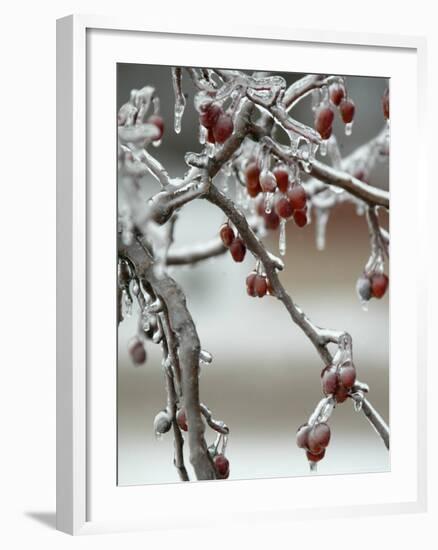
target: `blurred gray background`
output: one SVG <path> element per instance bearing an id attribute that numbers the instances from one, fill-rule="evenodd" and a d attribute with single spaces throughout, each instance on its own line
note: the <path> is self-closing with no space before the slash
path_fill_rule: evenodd
<path id="1" fill-rule="evenodd" d="M 320 373 L 323 366 L 314 348 L 298 327 L 293 324 L 283 306 L 273 298 L 253 299 L 246 295 L 245 278 L 254 265 L 253 257 L 249 253 L 242 264 L 235 264 L 228 254 L 193 267 L 174 268 L 170 274 L 184 287 L 189 308 L 198 329 L 202 347 L 213 354 L 213 364 L 203 368 L 200 380 L 202 401 L 212 410 L 214 417 L 226 421 L 231 431 L 227 452 L 231 465 L 230 479 L 244 479 L 309 475 L 309 469 L 304 454 L 295 444 L 295 433 L 298 426 L 304 423 L 321 397 Z M 348 330 L 353 336 L 355 361 L 359 378 L 371 386 L 369 398 L 388 422 L 389 410 L 389 318 L 388 297 L 370 302 L 369 312 L 362 311 L 355 292 L 355 283 L 369 255 L 368 233 L 365 217 L 357 215 L 353 206 L 345 203 L 333 212 L 328 223 L 326 248 L 323 252 L 316 249 L 314 224 L 298 229 L 292 222 L 287 224 L 286 268 L 280 278 L 293 298 L 317 325 Z M 148 345 L 148 363 L 139 369 L 133 366 L 127 354 L 127 343 L 136 330 L 135 314 L 119 326 L 118 385 L 118 484 L 125 485 L 174 482 L 179 480 L 173 465 L 173 442 L 170 432 L 161 441 L 155 438 L 152 425 L 155 414 L 165 406 L 166 398 L 159 346 Z M 170 67 L 118 64 L 118 107 L 128 100 L 131 89 L 151 85 L 157 89 L 166 128 L 162 146 L 151 151 L 167 168 L 172 177 L 185 172 L 184 152 L 199 150 L 195 112 L 192 105 L 194 90 L 188 78 L 183 81 L 184 91 L 189 95 L 180 136 L 173 132 L 173 93 Z M 389 454 L 361 412 L 356 414 L 349 400 L 337 407 L 330 420 L 332 439 L 325 458 L 318 466 L 318 475 L 385 471 L 389 469 Z M 383 125 L 380 99 L 389 82 L 380 78 L 347 77 L 348 91 L 358 107 L 352 137 L 346 137 L 338 120 L 334 127 L 343 152 L 347 154 L 359 144 L 373 137 Z M 215 236 L 225 217 L 214 206 L 201 200 L 184 207 L 177 223 L 175 246 L 201 242 Z M 378 166 L 370 180 L 373 185 L 389 188 L 388 167 L 386 163 Z M 301 122 L 312 124 L 310 101 L 306 100 L 293 112 Z M 265 239 L 269 251 L 278 254 L 278 232 Z M 157 191 L 151 177 L 144 183 L 150 195 Z M 283 75 L 289 84 L 302 75 L 291 73 Z M 215 434 L 207 429 L 207 443 L 214 441 Z M 186 466 L 192 471 L 187 457 Z"/>

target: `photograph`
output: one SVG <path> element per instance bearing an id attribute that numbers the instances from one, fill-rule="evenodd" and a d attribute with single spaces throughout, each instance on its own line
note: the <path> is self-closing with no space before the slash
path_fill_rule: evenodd
<path id="1" fill-rule="evenodd" d="M 117 233 L 115 237 L 117 310 L 117 486 L 128 486 L 211 480 L 240 480 L 390 472 L 390 305 L 389 227 L 390 78 L 353 75 L 294 73 L 292 59 L 290 72 L 267 71 L 254 68 L 215 68 L 116 63 L 117 104 L 114 113 L 118 139 L 116 164 L 117 176 Z"/>

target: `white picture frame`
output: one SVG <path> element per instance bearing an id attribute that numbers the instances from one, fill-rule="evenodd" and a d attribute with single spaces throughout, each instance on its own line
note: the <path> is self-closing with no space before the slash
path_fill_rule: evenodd
<path id="1" fill-rule="evenodd" d="M 115 92 L 112 69 L 117 61 L 146 62 L 147 50 L 138 47 L 143 39 L 150 45 L 157 41 L 164 55 L 160 62 L 156 54 L 150 63 L 176 64 L 214 66 L 228 66 L 233 44 L 257 44 L 261 69 L 264 62 L 263 52 L 280 47 L 276 68 L 282 68 L 281 55 L 289 47 L 299 47 L 304 57 L 314 48 L 330 49 L 333 65 L 341 75 L 354 72 L 351 61 L 361 50 L 365 51 L 361 74 L 385 74 L 377 61 L 386 54 L 387 74 L 396 81 L 401 65 L 408 80 L 391 104 L 391 136 L 392 140 L 391 179 L 396 179 L 401 190 L 411 181 L 424 191 L 426 184 L 423 140 L 425 59 L 425 40 L 417 37 L 263 28 L 202 29 L 173 26 L 152 27 L 135 20 L 87 16 L 70 16 L 57 22 L 57 416 L 57 529 L 72 534 L 162 528 L 169 522 L 158 513 L 161 500 L 178 497 L 184 490 L 184 498 L 201 503 L 214 491 L 220 507 L 228 504 L 230 519 L 236 522 L 341 515 L 407 512 L 424 510 L 426 505 L 425 425 L 426 415 L 426 330 L 424 317 L 417 314 L 426 304 L 425 279 L 417 268 L 424 254 L 425 233 L 424 204 L 427 193 L 418 192 L 409 232 L 402 219 L 407 194 L 392 189 L 391 229 L 393 233 L 391 269 L 404 274 L 392 284 L 391 313 L 391 330 L 399 339 L 414 334 L 404 348 L 403 355 L 391 347 L 391 363 L 397 362 L 398 376 L 391 376 L 392 471 L 388 474 L 366 474 L 354 477 L 358 489 L 348 502 L 320 500 L 316 509 L 310 497 L 306 502 L 303 493 L 317 491 L 330 495 L 330 477 L 242 481 L 213 486 L 209 482 L 118 489 L 115 484 L 114 447 L 110 441 L 115 435 L 114 414 L 115 386 L 98 372 L 92 342 L 101 336 L 96 328 L 97 305 L 102 305 L 102 297 L 93 292 L 97 275 L 91 272 L 89 252 L 101 224 L 111 228 L 115 220 L 115 193 L 110 192 L 107 212 L 97 211 L 92 180 L 96 173 L 115 182 L 115 147 L 111 132 L 96 147 L 94 131 L 96 127 L 93 106 L 100 105 L 98 117 L 105 117 Z M 196 513 L 173 518 L 172 525 L 208 526 L 214 523 L 214 510 L 204 511 L 200 504 Z M 406 381 L 400 380 L 406 373 L 412 375 L 411 364 L 416 366 L 411 415 L 405 415 L 402 400 L 397 397 L 407 391 Z M 399 317 L 403 287 L 413 276 L 418 282 L 416 292 L 403 303 L 409 326 L 402 326 Z M 416 443 L 400 457 L 398 442 L 403 438 L 401 423 L 411 434 Z M 102 243 L 102 268 L 111 266 L 112 242 Z M 301 506 L 284 498 L 285 486 L 304 498 Z M 403 246 L 414 244 L 410 264 L 402 270 Z M 417 147 L 417 152 L 402 172 L 398 163 L 409 151 L 409 147 Z M 189 48 L 199 41 L 207 45 L 219 40 L 223 47 L 222 53 L 216 48 Z M 92 88 L 96 82 L 95 72 L 110 97 L 105 98 Z M 97 156 L 110 159 L 104 168 L 101 157 L 90 163 L 90 147 Z M 244 68 L 245 62 L 239 53 L 233 66 Z M 116 360 L 112 343 L 108 348 L 108 361 Z M 261 491 L 270 503 L 262 505 L 257 498 Z M 402 138 L 402 132 L 414 141 L 408 147 Z M 314 63 L 306 72 L 321 72 Z M 98 396 L 94 389 L 97 381 L 102 382 Z M 169 46 L 169 41 L 178 43 L 179 49 Z"/>

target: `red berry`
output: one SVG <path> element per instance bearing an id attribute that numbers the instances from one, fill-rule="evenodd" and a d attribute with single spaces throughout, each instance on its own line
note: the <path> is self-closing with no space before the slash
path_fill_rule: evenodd
<path id="1" fill-rule="evenodd" d="M 176 417 L 177 422 L 181 430 L 186 431 L 188 431 L 188 426 L 186 417 L 186 413 L 184 408 L 180 408 L 177 412 Z"/>
<path id="2" fill-rule="evenodd" d="M 355 366 L 349 365 L 347 366 L 341 367 L 339 371 L 339 380 L 342 385 L 347 389 L 351 389 L 355 382 L 356 378 L 356 371 L 354 367 Z"/>
<path id="3" fill-rule="evenodd" d="M 298 447 L 303 449 L 307 448 L 308 442 L 308 436 L 310 431 L 310 427 L 308 424 L 304 424 L 298 428 L 296 435 L 296 442 Z"/>
<path id="4" fill-rule="evenodd" d="M 164 131 L 164 122 L 162 117 L 158 115 L 151 115 L 148 120 L 148 124 L 153 124 L 157 127 L 159 131 L 159 135 L 156 139 L 156 141 L 160 140 L 162 138 Z"/>
<path id="5" fill-rule="evenodd" d="M 348 398 L 349 390 L 343 386 L 341 385 L 339 385 L 337 389 L 335 394 L 335 398 L 338 403 L 342 403 L 343 402 Z"/>
<path id="6" fill-rule="evenodd" d="M 390 115 L 389 106 L 389 89 L 387 88 L 384 93 L 382 99 L 382 106 L 384 117 L 385 119 L 389 119 Z"/>
<path id="7" fill-rule="evenodd" d="M 207 142 L 215 144 L 216 142 L 214 135 L 213 130 L 212 128 L 208 128 L 207 135 Z"/>
<path id="8" fill-rule="evenodd" d="M 277 168 L 273 171 L 274 177 L 275 177 L 278 189 L 283 193 L 286 193 L 288 188 L 289 182 L 289 175 L 287 170 L 283 168 Z"/>
<path id="9" fill-rule="evenodd" d="M 389 282 L 388 277 L 384 274 L 374 274 L 371 278 L 371 288 L 372 296 L 379 299 L 383 297 L 386 292 Z"/>
<path id="10" fill-rule="evenodd" d="M 254 288 L 255 296 L 256 294 L 259 298 L 265 296 L 267 292 L 267 284 L 266 279 L 265 277 L 261 275 L 257 275 L 254 282 Z"/>
<path id="11" fill-rule="evenodd" d="M 205 128 L 212 129 L 216 123 L 219 117 L 223 112 L 221 106 L 215 103 L 210 103 L 201 107 L 202 111 L 200 117 L 200 122 Z"/>
<path id="12" fill-rule="evenodd" d="M 274 192 L 277 186 L 277 182 L 275 177 L 273 173 L 269 171 L 265 171 L 260 177 L 260 184 L 263 192 Z"/>
<path id="13" fill-rule="evenodd" d="M 214 463 L 216 471 L 219 477 L 223 479 L 228 478 L 230 469 L 230 465 L 228 460 L 223 454 L 219 454 L 214 457 Z"/>
<path id="14" fill-rule="evenodd" d="M 313 454 L 320 454 L 322 450 L 328 446 L 330 439 L 331 434 L 329 426 L 326 423 L 322 422 L 313 427 L 309 432 L 308 439 L 308 447 L 309 451 Z"/>
<path id="15" fill-rule="evenodd" d="M 307 215 L 305 210 L 298 210 L 294 211 L 293 216 L 294 221 L 299 228 L 304 227 L 307 223 Z"/>
<path id="16" fill-rule="evenodd" d="M 345 89 L 343 85 L 338 83 L 335 83 L 330 86 L 329 90 L 330 98 L 334 105 L 339 106 L 340 103 L 345 96 Z"/>
<path id="17" fill-rule="evenodd" d="M 255 280 L 258 274 L 254 271 L 249 274 L 246 279 L 247 292 L 249 296 L 255 297 L 256 295 L 254 285 L 255 287 Z"/>
<path id="18" fill-rule="evenodd" d="M 259 184 L 256 188 L 249 188 L 251 187 L 247 186 L 247 191 L 250 197 L 253 198 L 257 197 L 262 191 L 262 190 Z"/>
<path id="19" fill-rule="evenodd" d="M 145 363 L 146 359 L 146 351 L 143 344 L 139 339 L 135 338 L 129 345 L 128 351 L 134 364 L 139 365 Z"/>
<path id="20" fill-rule="evenodd" d="M 216 122 L 213 127 L 213 134 L 216 142 L 222 144 L 232 135 L 234 127 L 232 119 L 230 115 L 224 113 L 220 114 Z"/>
<path id="21" fill-rule="evenodd" d="M 292 216 L 293 212 L 293 209 L 291 204 L 289 200 L 285 197 L 281 197 L 276 201 L 275 208 L 275 209 L 278 215 L 279 216 L 286 219 Z"/>
<path id="22" fill-rule="evenodd" d="M 304 188 L 300 185 L 295 185 L 286 193 L 293 209 L 294 210 L 301 210 L 305 208 L 307 200 L 307 197 Z"/>
<path id="23" fill-rule="evenodd" d="M 334 111 L 329 107 L 320 107 L 316 113 L 315 118 L 315 128 L 320 134 L 323 139 L 328 139 L 331 134 L 334 117 Z"/>
<path id="24" fill-rule="evenodd" d="M 264 211 L 263 216 L 266 229 L 273 230 L 279 229 L 278 228 L 280 223 L 280 219 L 278 215 L 276 213 L 274 209 L 273 208 L 269 214 Z"/>
<path id="25" fill-rule="evenodd" d="M 355 113 L 355 106 L 354 102 L 350 99 L 346 99 L 342 100 L 339 107 L 340 111 L 341 117 L 344 123 L 351 123 L 353 120 Z"/>
<path id="26" fill-rule="evenodd" d="M 306 452 L 307 459 L 311 462 L 319 462 L 325 455 L 325 449 L 323 449 L 321 453 L 318 454 L 314 454 L 309 451 Z"/>
<path id="27" fill-rule="evenodd" d="M 259 178 L 260 174 L 260 170 L 258 165 L 256 162 L 252 162 L 248 164 L 245 170 L 245 174 L 246 184 L 248 188 L 255 188 L 260 186 Z"/>
<path id="28" fill-rule="evenodd" d="M 233 258 L 235 262 L 241 262 L 244 260 L 246 252 L 246 247 L 244 243 L 240 237 L 236 237 L 233 241 L 230 246 L 230 251 Z"/>
<path id="29" fill-rule="evenodd" d="M 230 247 L 235 237 L 234 231 L 233 230 L 229 225 L 228 223 L 224 223 L 221 227 L 219 232 L 220 236 L 221 239 L 225 247 Z"/>
<path id="30" fill-rule="evenodd" d="M 330 395 L 335 393 L 337 389 L 338 385 L 338 376 L 335 368 L 331 366 L 324 368 L 322 375 L 322 388 L 325 395 Z"/>

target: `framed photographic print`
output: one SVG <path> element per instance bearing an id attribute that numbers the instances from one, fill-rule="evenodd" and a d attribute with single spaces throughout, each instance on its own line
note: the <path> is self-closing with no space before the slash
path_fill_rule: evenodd
<path id="1" fill-rule="evenodd" d="M 424 187 L 421 139 L 424 41 L 408 37 L 362 36 L 270 29 L 225 31 L 150 27 L 136 23 L 75 15 L 58 21 L 58 211 L 57 503 L 58 529 L 74 534 L 112 530 L 167 528 L 170 512 L 173 525 L 213 526 L 218 517 L 232 522 L 421 510 L 425 505 L 425 328 L 419 312 L 426 299 L 421 273 L 424 194 L 411 189 Z M 161 513 L 170 500 L 187 503 L 182 509 Z"/>

